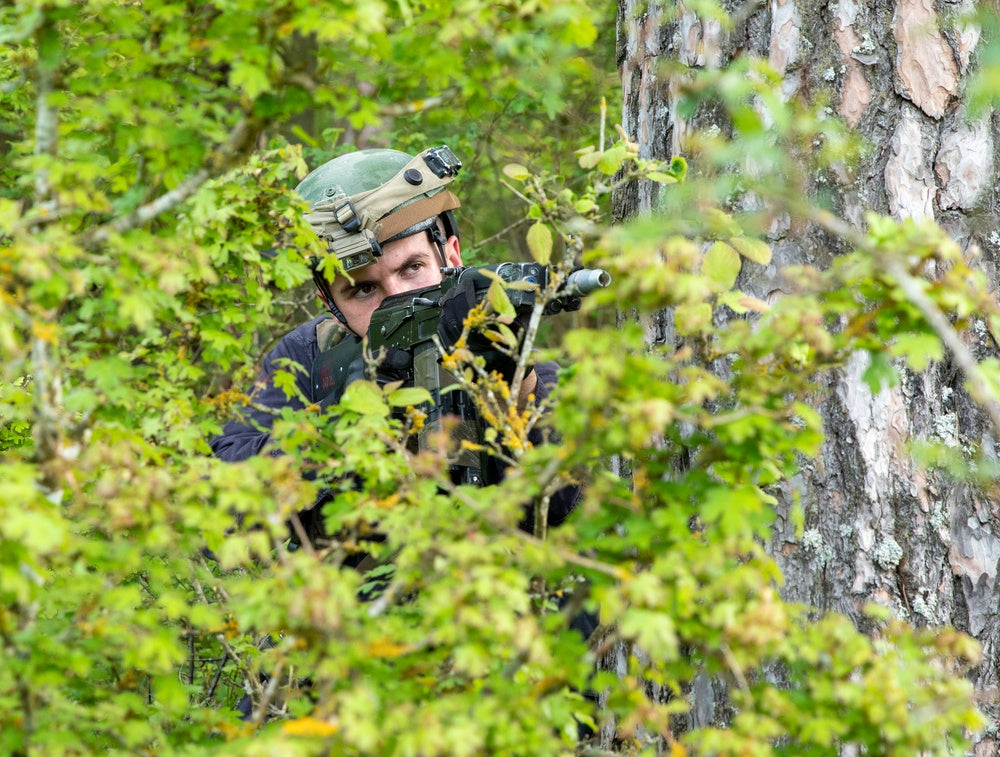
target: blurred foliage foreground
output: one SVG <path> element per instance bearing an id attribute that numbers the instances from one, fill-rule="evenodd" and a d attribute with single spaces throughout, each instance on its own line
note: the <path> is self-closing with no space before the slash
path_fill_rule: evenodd
<path id="1" fill-rule="evenodd" d="M 916 630 L 871 607 L 873 636 L 861 635 L 846 619 L 782 601 L 781 575 L 763 548 L 773 516 L 774 492 L 821 443 L 820 419 L 809 403 L 818 377 L 859 349 L 871 352 L 874 388 L 892 371 L 889 356 L 921 362 L 942 354 L 939 335 L 926 324 L 926 306 L 948 314 L 955 329 L 977 322 L 998 335 L 997 312 L 980 277 L 937 227 L 871 218 L 869 234 L 827 271 L 789 270 L 789 294 L 768 305 L 734 289 L 741 268 L 769 264 L 769 247 L 723 212 L 691 202 L 686 216 L 650 216 L 610 232 L 595 224 L 614 177 L 646 177 L 679 194 L 685 165 L 640 162 L 628 140 L 580 155 L 588 180 L 573 192 L 513 165 L 506 172 L 530 205 L 529 245 L 537 259 L 552 261 L 586 241 L 586 263 L 611 271 L 614 286 L 588 298 L 591 312 L 648 315 L 671 309 L 680 347 L 651 344 L 636 324 L 574 329 L 546 353 L 565 366 L 547 418 L 508 406 L 502 386 L 486 382 L 478 394 L 495 429 L 487 443 L 516 463 L 501 485 L 480 490 L 453 486 L 447 477 L 447 441 L 439 454 L 411 453 L 400 438 L 420 418 L 408 408 L 416 397 L 360 382 L 330 411 L 283 412 L 275 422 L 275 444 L 286 453 L 228 466 L 208 456 L 206 439 L 218 430 L 252 376 L 254 331 L 267 322 L 275 294 L 306 279 L 302 254 L 314 245 L 287 188 L 304 169 L 295 149 L 285 148 L 210 169 L 165 219 L 129 213 L 134 161 L 113 164 L 84 144 L 91 111 L 77 101 L 78 149 L 103 159 L 64 162 L 31 147 L 17 157 L 13 195 L 0 200 L 0 348 L 4 373 L 0 390 L 0 752 L 15 754 L 551 754 L 574 750 L 581 722 L 604 734 L 604 745 L 621 751 L 666 750 L 673 754 L 829 754 L 852 743 L 868 754 L 952 753 L 981 723 L 964 673 L 977 662 L 978 645 L 951 629 Z M 727 683 L 724 722 L 684 732 L 692 682 L 703 674 Z M 289 549 L 289 521 L 325 487 L 330 544 Z M 544 529 L 547 495 L 570 480 L 587 484 L 584 499 L 567 524 Z M 569 627 L 581 610 L 597 614 L 601 628 L 588 640 Z M 559 444 L 527 445 L 526 431 L 541 422 L 562 436 Z M 923 311 L 899 285 L 900 275 L 921 281 Z M 379 564 L 366 572 L 343 567 L 362 549 Z M 240 722 L 230 708 L 246 692 L 254 705 L 250 718 Z M 610 650 L 624 650 L 622 670 L 599 670 Z M 536 514 L 534 534 L 517 529 L 525 504 Z M 451 357 L 473 381 L 476 368 L 460 353 Z"/>
<path id="2" fill-rule="evenodd" d="M 236 314 L 234 305 L 212 300 L 216 280 L 252 263 L 230 254 L 227 270 L 212 265 L 211 222 L 192 223 L 172 258 L 148 260 L 133 239 L 102 261 L 46 230 L 20 231 L 11 203 L 6 204 L 4 264 L 13 274 L 3 292 L 4 414 L 0 533 L 1 749 L 13 753 L 160 752 L 407 754 L 553 753 L 573 747 L 579 722 L 617 728 L 617 747 L 631 751 L 648 742 L 707 753 L 827 753 L 836 744 L 862 743 L 873 754 L 946 749 L 979 723 L 963 671 L 977 660 L 977 644 L 953 631 L 914 630 L 872 610 L 880 630 L 870 639 L 845 620 L 781 601 L 779 571 L 761 546 L 773 517 L 771 487 L 787 479 L 821 441 L 820 419 L 806 401 L 816 376 L 858 348 L 924 357 L 937 340 L 867 250 L 843 256 L 829 272 L 794 271 L 799 290 L 770 306 L 733 290 L 740 267 L 768 262 L 770 251 L 717 213 L 701 241 L 669 235 L 652 219 L 605 234 L 589 257 L 614 275 L 614 286 L 591 297 L 589 307 L 646 313 L 673 307 L 681 349 L 650 347 L 638 325 L 570 330 L 554 355 L 566 366 L 550 410 L 562 443 L 531 447 L 523 440 L 539 414 L 508 407 L 498 386 L 482 388 L 502 452 L 518 463 L 501 485 L 480 490 L 451 486 L 444 454 L 412 454 L 399 440 L 415 414 L 400 420 L 392 409 L 420 398 L 359 382 L 324 416 L 315 407 L 276 418 L 274 436 L 287 454 L 228 466 L 207 456 L 204 440 L 240 395 L 203 391 L 209 364 L 221 365 L 230 336 L 210 312 Z M 974 293 L 986 290 L 935 228 L 873 220 L 871 244 L 919 273 L 928 262 L 948 263 L 928 293 L 963 318 L 992 311 Z M 701 728 L 676 739 L 671 723 L 690 706 L 685 694 L 700 673 L 728 680 L 732 718 L 724 729 Z M 587 483 L 585 499 L 567 524 L 529 535 L 517 529 L 525 503 L 542 516 L 548 494 L 569 480 Z M 335 493 L 326 510 L 331 544 L 289 551 L 287 521 L 325 486 Z M 252 175 L 257 199 L 296 162 L 277 153 L 206 191 L 236 196 Z M 531 249 L 545 258 L 564 201 L 581 208 L 580 197 L 540 202 Z M 581 609 L 599 614 L 601 629 L 587 641 L 568 626 Z M 629 648 L 625 671 L 597 672 L 602 653 Z M 247 690 L 255 706 L 250 721 L 238 722 L 229 708 Z M 341 565 L 362 549 L 381 563 L 365 573 Z M 603 170 L 635 161 L 619 143 Z M 646 698 L 650 682 L 671 694 L 661 703 Z M 606 463 L 612 456 L 630 475 L 613 475 Z M 752 317 L 712 319 L 723 308 Z M 281 259 L 260 263 L 278 278 Z"/>

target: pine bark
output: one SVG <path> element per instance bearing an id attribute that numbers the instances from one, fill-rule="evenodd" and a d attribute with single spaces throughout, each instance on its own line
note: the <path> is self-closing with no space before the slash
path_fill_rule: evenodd
<path id="1" fill-rule="evenodd" d="M 711 125 L 714 114 L 704 113 L 688 124 L 679 120 L 672 103 L 672 83 L 659 64 L 670 59 L 693 67 L 720 66 L 737 54 L 763 55 L 782 73 L 785 97 L 830 97 L 835 112 L 874 148 L 848 183 L 832 186 L 839 215 L 860 229 L 869 210 L 897 218 L 933 218 L 965 249 L 974 253 L 996 287 L 1000 257 L 1000 114 L 970 117 L 962 87 L 975 68 L 980 29 L 955 20 L 955 14 L 974 8 L 971 2 L 819 0 L 772 0 L 765 4 L 732 5 L 736 28 L 728 32 L 671 3 L 619 0 L 618 59 L 624 94 L 623 125 L 645 158 L 685 155 L 685 139 L 692 129 Z M 770 548 L 786 575 L 785 598 L 844 613 L 864 629 L 863 607 L 873 601 L 884 605 L 915 625 L 956 626 L 983 644 L 983 662 L 973 673 L 979 705 L 994 724 L 977 742 L 975 755 L 998 754 L 997 719 L 1000 702 L 1000 587 L 998 581 L 1000 534 L 997 494 L 916 466 L 906 448 L 911 439 L 938 441 L 970 454 L 981 450 L 993 456 L 997 433 L 964 391 L 962 374 L 947 357 L 920 374 L 903 371 L 901 385 L 873 394 L 861 378 L 868 358 L 859 354 L 829 379 L 826 393 L 815 400 L 825 420 L 826 441 L 819 456 L 785 487 Z M 839 250 L 837 242 L 809 226 L 789 225 L 772 229 L 773 264 L 738 282 L 741 289 L 764 300 L 781 293 L 778 269 L 789 264 L 825 265 Z M 615 196 L 615 213 L 618 220 L 656 207 L 656 188 L 634 184 Z M 996 355 L 997 346 L 984 331 L 969 336 L 969 347 L 978 358 Z M 805 510 L 805 532 L 798 536 L 788 513 L 796 491 Z M 649 340 L 670 339 L 669 317 L 649 319 Z"/>

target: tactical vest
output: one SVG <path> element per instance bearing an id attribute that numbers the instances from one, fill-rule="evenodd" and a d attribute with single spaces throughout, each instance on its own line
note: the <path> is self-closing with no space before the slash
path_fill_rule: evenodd
<path id="1" fill-rule="evenodd" d="M 351 363 L 362 354 L 362 340 L 349 332 L 336 319 L 328 318 L 317 324 L 316 333 L 318 348 L 318 355 L 312 366 L 310 378 L 311 396 L 312 401 L 324 405 L 335 404 L 344 392 L 347 371 Z"/>
<path id="2" fill-rule="evenodd" d="M 337 321 L 331 318 L 317 323 L 316 334 L 319 351 L 310 374 L 312 401 L 325 406 L 337 403 L 344 393 L 349 366 L 364 353 L 362 339 L 350 333 Z M 452 434 L 459 443 L 463 440 L 477 444 L 482 444 L 482 426 L 465 392 L 450 392 L 444 400 L 439 394 L 432 399 L 439 412 L 456 415 L 462 419 L 452 428 Z M 499 468 L 484 454 L 465 448 L 453 466 L 453 477 L 456 483 L 480 485 L 496 483 L 499 479 Z M 410 440 L 415 452 L 426 444 L 426 435 L 433 429 L 427 426 L 419 436 Z M 441 385 L 445 386 L 456 383 L 455 376 L 439 368 Z"/>

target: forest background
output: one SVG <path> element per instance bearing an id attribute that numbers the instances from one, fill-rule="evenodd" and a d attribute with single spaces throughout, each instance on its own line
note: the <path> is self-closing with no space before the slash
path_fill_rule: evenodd
<path id="1" fill-rule="evenodd" d="M 0 642 L 0 752 L 15 754 L 534 754 L 660 751 L 677 754 L 995 754 L 997 739 L 997 465 L 994 443 L 1000 424 L 997 297 L 1000 46 L 996 8 L 984 3 L 751 3 L 403 2 L 95 1 L 4 3 L 0 9 Z M 546 418 L 493 403 L 491 448 L 517 464 L 500 487 L 453 487 L 442 455 L 412 454 L 400 441 L 414 396 L 362 384 L 336 409 L 281 413 L 274 441 L 286 454 L 224 466 L 206 447 L 253 381 L 261 356 L 285 330 L 318 312 L 306 260 L 320 250 L 291 188 L 310 168 L 351 147 L 391 146 L 413 152 L 443 142 L 464 160 L 458 188 L 466 262 L 578 259 L 612 273 L 613 287 L 589 297 L 583 315 L 545 319 L 536 346 L 566 368 Z M 328 485 L 331 547 L 289 550 L 287 521 Z M 586 483 L 586 498 L 567 524 L 545 529 L 547 493 L 572 480 Z M 569 624 L 581 609 L 600 617 L 599 632 L 584 640 Z M 527 429 L 541 422 L 559 433 L 560 444 L 526 445 Z M 361 548 L 384 562 L 365 574 L 342 567 Z M 249 721 L 238 721 L 230 707 L 246 692 L 254 704 Z M 516 528 L 526 503 L 536 517 L 532 534 Z"/>

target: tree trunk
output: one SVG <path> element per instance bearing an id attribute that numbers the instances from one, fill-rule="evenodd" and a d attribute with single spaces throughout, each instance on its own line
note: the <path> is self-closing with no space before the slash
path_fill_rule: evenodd
<path id="1" fill-rule="evenodd" d="M 641 156 L 661 159 L 685 154 L 685 138 L 694 128 L 710 126 L 711 113 L 692 123 L 680 122 L 672 105 L 672 83 L 657 65 L 669 59 L 695 67 L 723 65 L 737 53 L 762 55 L 784 76 L 783 91 L 788 98 L 831 94 L 831 107 L 873 147 L 851 182 L 833 188 L 839 215 L 859 228 L 869 210 L 895 217 L 933 218 L 964 248 L 981 250 L 980 261 L 995 286 L 1000 253 L 999 117 L 990 113 L 971 121 L 963 99 L 963 83 L 973 66 L 980 30 L 947 18 L 973 5 L 925 0 L 826 3 L 813 0 L 773 0 L 748 12 L 749 4 L 732 8 L 737 27 L 728 33 L 669 3 L 619 0 L 618 57 L 624 92 L 623 128 L 638 142 Z M 881 603 L 915 625 L 956 626 L 983 644 L 983 662 L 974 674 L 979 704 L 995 725 L 1000 691 L 998 676 L 998 560 L 1000 556 L 1000 517 L 992 494 L 917 466 L 905 449 L 916 438 L 942 442 L 965 452 L 993 452 L 996 433 L 962 388 L 964 378 L 947 358 L 920 374 L 903 371 L 901 385 L 873 394 L 861 378 L 868 358 L 859 354 L 829 380 L 828 392 L 815 400 L 825 420 L 826 441 L 821 454 L 785 487 L 771 547 L 786 577 L 785 598 L 848 614 L 862 628 L 867 619 L 860 611 L 869 602 Z M 772 229 L 773 264 L 738 284 L 743 291 L 766 300 L 780 289 L 778 268 L 793 263 L 821 265 L 837 252 L 819 230 L 787 225 Z M 615 197 L 615 214 L 620 219 L 656 206 L 655 188 L 633 185 Z M 789 517 L 793 488 L 800 494 L 805 517 L 804 533 L 799 537 Z M 969 348 L 979 358 L 996 353 L 986 330 Z M 998 741 L 991 727 L 977 745 L 976 755 L 996 754 Z M 652 318 L 649 339 L 664 339 L 669 319 Z"/>

